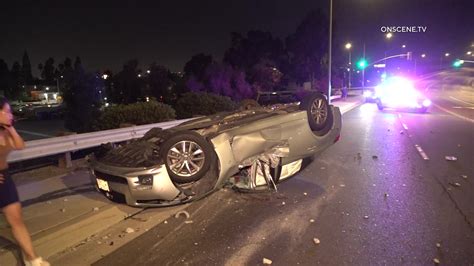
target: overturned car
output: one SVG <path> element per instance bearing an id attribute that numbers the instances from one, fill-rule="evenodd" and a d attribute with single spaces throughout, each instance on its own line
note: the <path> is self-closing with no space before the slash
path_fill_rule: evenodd
<path id="1" fill-rule="evenodd" d="M 322 94 L 314 93 L 299 102 L 261 107 L 255 107 L 228 113 L 223 113 L 191 120 L 169 129 L 154 128 L 147 132 L 143 137 L 121 146 L 105 148 L 89 156 L 91 175 L 99 191 L 111 200 L 141 207 L 156 206 L 167 206 L 189 202 L 203 197 L 227 184 L 239 189 L 250 191 L 262 189 L 276 189 L 276 184 L 298 172 L 301 168 L 302 159 L 320 153 L 337 141 L 341 131 L 341 114 L 338 107 L 331 106 Z"/>

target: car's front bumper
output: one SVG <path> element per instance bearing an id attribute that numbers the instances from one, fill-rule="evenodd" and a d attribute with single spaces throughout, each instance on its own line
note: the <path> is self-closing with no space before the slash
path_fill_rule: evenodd
<path id="1" fill-rule="evenodd" d="M 127 204 L 127 205 L 140 207 L 157 206 L 167 206 L 182 203 L 178 198 L 180 191 L 173 183 L 169 177 L 165 166 L 161 165 L 151 168 L 131 168 L 112 166 L 101 163 L 92 157 L 90 160 L 90 170 L 92 182 L 96 185 L 97 189 L 108 198 L 114 201 Z M 139 180 L 139 176 L 152 176 L 152 184 L 141 184 Z"/>

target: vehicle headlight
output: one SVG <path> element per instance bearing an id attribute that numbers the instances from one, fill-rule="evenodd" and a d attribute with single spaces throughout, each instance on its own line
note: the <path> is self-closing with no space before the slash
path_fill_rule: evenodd
<path id="1" fill-rule="evenodd" d="M 140 185 L 153 185 L 153 175 L 140 175 L 139 177 L 138 175 L 138 180 Z"/>
<path id="2" fill-rule="evenodd" d="M 429 99 L 425 99 L 422 104 L 423 104 L 424 107 L 429 107 L 431 105 L 431 101 Z"/>

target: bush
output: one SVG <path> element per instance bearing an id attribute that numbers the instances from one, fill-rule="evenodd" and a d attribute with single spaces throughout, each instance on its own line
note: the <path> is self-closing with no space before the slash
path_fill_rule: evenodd
<path id="1" fill-rule="evenodd" d="M 202 92 L 189 92 L 182 95 L 182 97 L 178 100 L 175 108 L 178 118 L 187 118 L 202 115 L 211 115 L 219 112 L 228 111 L 233 111 L 239 106 L 228 97 L 214 94 Z"/>
<path id="2" fill-rule="evenodd" d="M 128 124 L 141 125 L 169 121 L 175 119 L 175 111 L 171 106 L 154 101 L 142 102 L 126 105 L 119 105 L 107 107 L 102 111 L 100 117 L 94 120 L 92 127 L 93 131 L 119 128 L 121 124 Z"/>

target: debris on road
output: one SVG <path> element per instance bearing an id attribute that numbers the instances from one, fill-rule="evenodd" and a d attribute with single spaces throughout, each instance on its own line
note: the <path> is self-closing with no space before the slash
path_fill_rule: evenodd
<path id="1" fill-rule="evenodd" d="M 377 155 L 373 155 L 372 158 L 373 159 L 375 160 L 379 158 L 378 157 Z"/>
<path id="2" fill-rule="evenodd" d="M 453 156 L 445 156 L 445 159 L 448 161 L 457 161 L 457 157 Z"/>
<path id="3" fill-rule="evenodd" d="M 186 224 L 190 224 L 194 222 L 191 220 L 187 220 L 183 222 Z"/>
<path id="4" fill-rule="evenodd" d="M 365 214 L 364 219 L 368 219 L 369 217 L 370 216 L 366 215 Z"/>
<path id="5" fill-rule="evenodd" d="M 433 261 L 435 264 L 440 264 L 440 262 L 438 258 L 434 258 Z"/>
<path id="6" fill-rule="evenodd" d="M 340 187 L 345 187 L 345 184 L 340 184 Z"/>
<path id="7" fill-rule="evenodd" d="M 66 209 L 65 208 L 61 208 L 60 211 L 64 213 L 65 211 L 66 213 Z"/>
<path id="8" fill-rule="evenodd" d="M 132 233 L 136 232 L 135 231 L 133 228 L 127 227 L 129 228 L 126 228 L 125 232 L 129 234 Z"/>
<path id="9" fill-rule="evenodd" d="M 320 244 L 320 240 L 317 238 L 313 238 L 313 240 L 314 244 L 319 245 Z"/>
<path id="10" fill-rule="evenodd" d="M 108 244 L 111 246 L 115 245 L 114 244 L 114 242 L 112 241 Z"/>
<path id="11" fill-rule="evenodd" d="M 65 202 L 68 202 L 68 199 L 66 198 L 62 200 Z"/>
<path id="12" fill-rule="evenodd" d="M 459 187 L 462 185 L 460 183 L 456 182 L 455 183 L 449 182 L 450 185 L 455 187 Z"/>
<path id="13" fill-rule="evenodd" d="M 164 224 L 167 224 L 168 223 L 166 219 L 164 222 Z"/>
<path id="14" fill-rule="evenodd" d="M 268 265 L 272 264 L 272 260 L 265 258 L 263 258 L 263 263 L 264 265 Z"/>
<path id="15" fill-rule="evenodd" d="M 384 198 L 386 198 L 390 195 L 388 193 L 384 193 Z"/>
<path id="16" fill-rule="evenodd" d="M 314 223 L 316 221 L 313 219 L 308 220 L 311 222 L 309 223 Z"/>
<path id="17" fill-rule="evenodd" d="M 99 207 L 95 207 L 94 206 L 93 211 L 99 211 Z"/>
<path id="18" fill-rule="evenodd" d="M 319 169 L 324 170 L 326 169 L 326 168 L 324 166 Z"/>
<path id="19" fill-rule="evenodd" d="M 441 244 L 440 243 L 436 243 L 436 247 L 439 248 L 441 248 Z"/>
<path id="20" fill-rule="evenodd" d="M 287 204 L 283 201 L 281 204 L 283 206 Z"/>
<path id="21" fill-rule="evenodd" d="M 180 211 L 175 214 L 175 218 L 179 218 L 179 216 L 184 215 L 187 220 L 190 216 L 190 214 L 186 211 Z"/>
<path id="22" fill-rule="evenodd" d="M 309 194 L 306 192 L 304 192 L 303 195 L 306 196 Z"/>
<path id="23" fill-rule="evenodd" d="M 467 179 L 469 177 L 466 175 L 462 175 L 460 176 L 464 179 Z"/>

